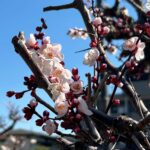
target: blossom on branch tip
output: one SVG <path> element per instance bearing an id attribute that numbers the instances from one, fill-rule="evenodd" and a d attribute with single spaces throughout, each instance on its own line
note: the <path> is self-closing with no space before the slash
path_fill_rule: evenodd
<path id="1" fill-rule="evenodd" d="M 56 112 L 58 113 L 58 117 L 59 117 L 63 116 L 67 113 L 69 104 L 68 103 L 66 100 L 56 100 L 55 105 L 54 107 Z"/>
<path id="2" fill-rule="evenodd" d="M 45 123 L 44 127 L 43 125 L 43 130 L 49 134 L 50 135 L 56 131 L 57 127 L 55 123 L 50 120 L 47 120 Z"/>
<path id="3" fill-rule="evenodd" d="M 140 61 L 140 60 L 144 59 L 145 55 L 144 57 L 144 53 L 145 43 L 140 41 L 138 37 L 131 37 L 130 39 L 126 40 L 123 46 L 124 50 L 129 50 L 127 51 L 133 52 L 133 53 L 135 57 L 136 61 Z"/>
<path id="4" fill-rule="evenodd" d="M 84 56 L 84 59 L 83 64 L 87 65 L 92 66 L 96 63 L 96 61 L 98 58 L 100 53 L 99 52 L 96 48 L 94 48 L 90 49 Z"/>
<path id="5" fill-rule="evenodd" d="M 32 48 L 34 48 L 37 43 L 36 39 L 35 38 L 34 34 L 30 34 L 30 37 L 26 42 L 27 47 Z"/>
<path id="6" fill-rule="evenodd" d="M 74 94 L 78 94 L 82 93 L 83 89 L 83 82 L 80 80 L 72 82 L 70 86 L 72 91 L 73 91 Z"/>

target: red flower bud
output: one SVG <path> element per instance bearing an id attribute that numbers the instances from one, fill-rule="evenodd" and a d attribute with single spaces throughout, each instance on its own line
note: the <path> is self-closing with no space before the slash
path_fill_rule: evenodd
<path id="1" fill-rule="evenodd" d="M 5 94 L 9 97 L 10 97 L 14 96 L 15 92 L 13 91 L 9 91 Z"/>
<path id="2" fill-rule="evenodd" d="M 74 75 L 78 75 L 78 68 L 74 67 L 72 70 L 72 74 Z"/>
<path id="3" fill-rule="evenodd" d="M 43 121 L 42 119 L 37 119 L 36 122 L 37 127 L 38 126 L 42 126 L 44 122 Z"/>
<path id="4" fill-rule="evenodd" d="M 97 83 L 97 77 L 95 76 L 93 76 L 91 80 L 92 82 Z"/>
<path id="5" fill-rule="evenodd" d="M 40 26 L 36 27 L 36 31 L 41 32 L 42 31 L 42 27 L 38 27 Z"/>
<path id="6" fill-rule="evenodd" d="M 120 100 L 119 99 L 115 99 L 111 102 L 113 102 L 113 104 L 117 106 L 120 105 Z"/>
<path id="7" fill-rule="evenodd" d="M 19 93 L 15 93 L 16 100 L 17 99 L 19 99 L 23 97 L 24 93 L 25 92 L 21 92 Z"/>
<path id="8" fill-rule="evenodd" d="M 43 116 L 47 116 L 48 118 L 49 114 L 49 113 L 46 109 L 43 113 Z"/>

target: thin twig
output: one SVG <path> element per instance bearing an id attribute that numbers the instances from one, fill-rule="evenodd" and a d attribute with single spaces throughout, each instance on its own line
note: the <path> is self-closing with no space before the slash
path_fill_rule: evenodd
<path id="1" fill-rule="evenodd" d="M 105 84 L 105 82 L 107 79 L 109 75 L 108 72 L 104 77 L 99 84 L 99 85 L 94 96 L 93 95 L 92 101 L 95 101 L 100 93 L 102 89 Z"/>
<path id="2" fill-rule="evenodd" d="M 43 100 L 38 96 L 37 95 L 36 93 L 34 96 L 37 102 L 38 102 L 46 107 L 50 110 L 55 114 L 57 114 L 57 113 L 54 108 Z"/>
<path id="3" fill-rule="evenodd" d="M 43 10 L 44 12 L 49 11 L 56 10 L 60 10 L 67 9 L 74 8 L 74 4 L 75 6 L 74 2 L 72 3 L 58 6 L 49 6 L 44 8 Z"/>
<path id="4" fill-rule="evenodd" d="M 90 106 L 91 102 L 91 74 L 89 73 L 87 74 L 88 82 L 88 88 L 87 99 L 88 97 L 87 104 L 89 104 Z"/>

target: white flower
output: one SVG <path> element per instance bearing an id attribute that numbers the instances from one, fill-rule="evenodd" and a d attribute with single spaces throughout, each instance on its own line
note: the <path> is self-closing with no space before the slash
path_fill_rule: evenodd
<path id="1" fill-rule="evenodd" d="M 60 92 L 58 98 L 57 96 L 56 102 L 65 101 L 66 101 L 66 97 L 65 94 L 66 93 Z"/>
<path id="2" fill-rule="evenodd" d="M 57 112 L 59 117 L 62 116 L 63 116 L 67 113 L 68 109 L 68 105 L 69 106 L 67 101 L 65 100 L 56 100 L 54 108 L 56 112 Z"/>
<path id="3" fill-rule="evenodd" d="M 81 113 L 85 114 L 89 116 L 93 114 L 88 108 L 88 106 L 84 99 L 83 99 L 80 97 L 79 96 L 78 101 L 79 104 L 77 108 L 79 112 L 83 112 Z"/>
<path id="4" fill-rule="evenodd" d="M 44 37 L 43 40 L 43 44 L 50 44 L 50 37 L 48 36 L 46 37 Z"/>
<path id="5" fill-rule="evenodd" d="M 145 47 L 145 43 L 140 41 L 140 39 L 139 41 L 138 39 L 139 38 L 137 37 L 133 37 L 131 38 L 126 41 L 125 40 L 124 46 L 123 46 L 125 50 L 133 51 L 136 50 L 135 54 L 135 58 L 138 62 L 139 61 L 142 59 L 144 59 L 145 55 L 144 57 L 144 51 L 143 51 Z M 138 44 L 137 41 L 138 40 L 138 41 Z"/>
<path id="6" fill-rule="evenodd" d="M 124 49 L 127 50 L 131 51 L 135 50 L 135 49 L 137 46 L 136 41 L 137 43 L 138 37 L 131 37 L 130 39 L 126 40 L 123 46 Z"/>
<path id="7" fill-rule="evenodd" d="M 83 64 L 87 65 L 92 66 L 96 63 L 96 61 L 99 56 L 99 51 L 98 50 L 93 48 L 94 49 L 91 49 L 85 54 Z"/>
<path id="8" fill-rule="evenodd" d="M 50 85 L 51 89 L 52 96 L 54 100 L 56 100 L 58 96 L 59 96 L 61 92 L 64 93 L 68 93 L 70 91 L 70 87 L 68 83 L 66 82 L 58 84 L 52 84 Z"/>
<path id="9" fill-rule="evenodd" d="M 71 71 L 67 69 L 64 69 L 62 74 L 61 78 L 63 78 L 63 80 L 69 81 L 71 79 L 72 75 Z"/>
<path id="10" fill-rule="evenodd" d="M 92 22 L 95 27 L 97 27 L 102 24 L 102 20 L 101 17 L 97 17 L 95 18 L 94 18 L 93 22 Z"/>
<path id="11" fill-rule="evenodd" d="M 30 34 L 30 37 L 26 42 L 27 47 L 34 47 L 37 42 L 35 38 L 34 34 Z"/>
<path id="12" fill-rule="evenodd" d="M 141 48 L 139 48 L 135 54 L 135 57 L 137 61 L 139 61 L 145 58 L 144 52 L 143 49 L 145 48 L 145 44 L 141 44 Z M 143 42 L 142 41 L 142 43 L 143 43 Z M 143 46 L 143 47 L 142 48 L 142 46 Z"/>
<path id="13" fill-rule="evenodd" d="M 71 90 L 72 90 L 74 94 L 80 94 L 83 90 L 83 82 L 80 80 L 72 82 L 70 88 L 71 86 Z"/>
<path id="14" fill-rule="evenodd" d="M 57 128 L 55 123 L 50 120 L 48 120 L 44 123 L 47 124 L 43 126 L 43 130 L 49 134 L 50 135 L 55 132 Z"/>
<path id="15" fill-rule="evenodd" d="M 45 44 L 45 46 L 44 44 L 38 52 L 46 59 L 54 59 L 56 57 L 58 59 L 60 60 L 58 61 L 63 61 L 64 57 L 61 53 L 61 45 L 59 44 L 51 45 L 53 44 Z"/>

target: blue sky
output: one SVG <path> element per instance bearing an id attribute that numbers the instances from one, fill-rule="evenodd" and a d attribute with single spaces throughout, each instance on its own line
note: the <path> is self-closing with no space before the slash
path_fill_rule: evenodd
<path id="1" fill-rule="evenodd" d="M 76 10 L 72 9 L 70 10 L 56 11 L 44 13 L 42 12 L 42 8 L 46 6 L 52 5 L 63 4 L 72 1 L 70 0 L 35 0 L 1 0 L 0 11 L 1 11 L 0 16 L 1 21 L 0 26 L 0 49 L 1 53 L 0 58 L 0 90 L 0 114 L 6 117 L 7 112 L 6 105 L 9 100 L 19 106 L 20 110 L 30 101 L 31 97 L 28 93 L 23 99 L 17 100 L 13 98 L 10 99 L 6 97 L 6 91 L 11 90 L 20 91 L 26 89 L 23 85 L 23 77 L 31 74 L 30 70 L 18 54 L 15 53 L 11 40 L 13 36 L 18 34 L 19 31 L 24 31 L 26 36 L 29 37 L 29 34 L 35 32 L 35 27 L 40 25 L 40 18 L 44 17 L 47 23 L 48 27 L 46 34 L 50 36 L 53 43 L 61 43 L 63 48 L 63 52 L 65 56 L 65 63 L 67 68 L 70 69 L 75 66 L 78 67 L 83 81 L 85 81 L 84 73 L 90 71 L 90 68 L 82 65 L 83 57 L 83 53 L 74 54 L 75 51 L 85 49 L 89 47 L 89 40 L 73 40 L 69 37 L 66 34 L 69 28 L 74 27 L 84 27 L 80 14 Z M 35 126 L 33 120 L 29 122 L 23 121 L 17 124 L 16 128 L 21 128 L 32 129 L 36 131 L 40 131 L 41 129 Z M 46 99 L 49 103 L 53 104 L 49 98 L 44 92 L 40 90 L 39 92 L 43 99 Z M 130 12 L 134 17 L 135 14 L 130 7 Z M 106 2 L 112 3 L 112 0 L 106 0 Z M 127 6 L 124 0 L 122 4 L 123 5 Z M 40 112 L 42 112 L 43 108 L 39 107 Z M 110 56 L 111 60 L 113 58 Z"/>

